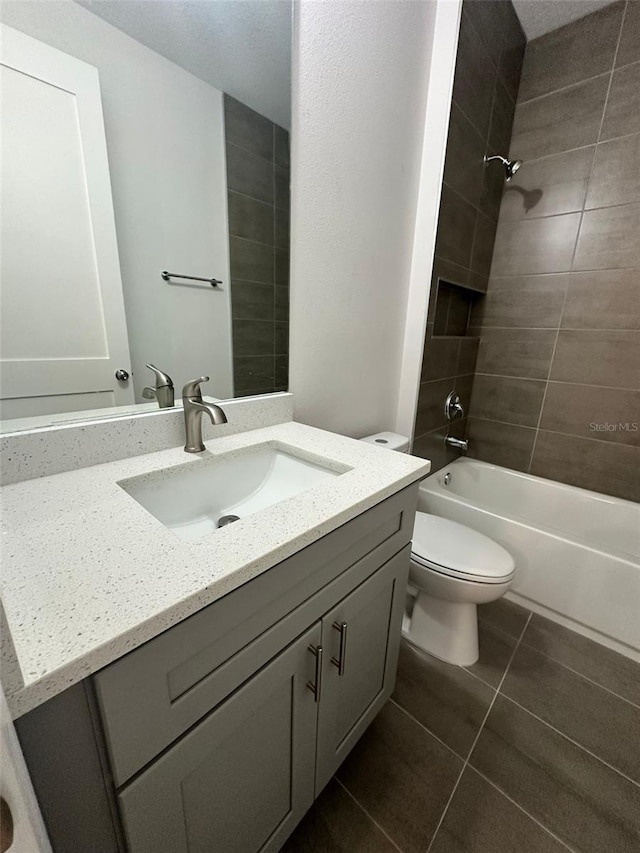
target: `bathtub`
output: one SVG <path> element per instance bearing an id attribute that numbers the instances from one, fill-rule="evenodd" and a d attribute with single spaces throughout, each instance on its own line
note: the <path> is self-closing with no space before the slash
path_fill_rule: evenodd
<path id="1" fill-rule="evenodd" d="M 524 474 L 472 459 L 461 458 L 424 480 L 420 487 L 419 509 L 460 522 L 485 534 L 501 544 L 512 554 L 516 562 L 516 577 L 506 597 L 636 660 L 640 660 L 640 504 Z"/>

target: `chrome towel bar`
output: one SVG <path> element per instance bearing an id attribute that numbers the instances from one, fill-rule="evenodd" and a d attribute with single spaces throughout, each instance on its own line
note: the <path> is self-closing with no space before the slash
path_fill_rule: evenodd
<path id="1" fill-rule="evenodd" d="M 165 270 L 161 272 L 161 278 L 165 281 L 169 281 L 172 279 L 180 279 L 192 281 L 206 282 L 211 285 L 212 288 L 221 289 L 219 286 L 223 282 L 214 278 L 199 277 L 172 273 Z"/>

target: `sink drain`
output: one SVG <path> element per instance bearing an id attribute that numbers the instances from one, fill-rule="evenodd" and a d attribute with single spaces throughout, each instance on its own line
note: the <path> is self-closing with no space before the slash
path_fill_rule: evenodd
<path id="1" fill-rule="evenodd" d="M 220 517 L 217 524 L 218 528 L 223 527 L 240 519 L 240 517 L 236 515 L 230 514 L 232 515 L 225 515 Z"/>

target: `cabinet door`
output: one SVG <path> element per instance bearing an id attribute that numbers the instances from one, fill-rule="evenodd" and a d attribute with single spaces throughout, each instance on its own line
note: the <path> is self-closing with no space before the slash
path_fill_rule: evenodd
<path id="1" fill-rule="evenodd" d="M 320 623 L 314 626 L 269 663 L 122 791 L 119 798 L 130 853 L 258 853 L 275 853 L 313 802 L 317 712 L 318 705 L 307 684 L 315 684 L 315 657 L 310 648 L 320 643 Z"/>
<path id="2" fill-rule="evenodd" d="M 322 691 L 318 723 L 318 745 L 316 769 L 316 797 L 390 695 L 394 687 L 410 557 L 410 546 L 407 546 L 331 610 L 322 620 L 322 643 L 324 650 Z"/>

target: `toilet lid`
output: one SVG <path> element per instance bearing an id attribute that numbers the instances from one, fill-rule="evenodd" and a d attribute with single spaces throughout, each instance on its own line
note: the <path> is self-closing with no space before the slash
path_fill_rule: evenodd
<path id="1" fill-rule="evenodd" d="M 447 574 L 464 576 L 468 579 L 489 580 L 504 579 L 513 573 L 515 564 L 511 555 L 501 546 L 483 534 L 451 520 L 417 511 L 414 527 L 412 549 L 412 556 L 418 563 L 433 564 Z"/>

